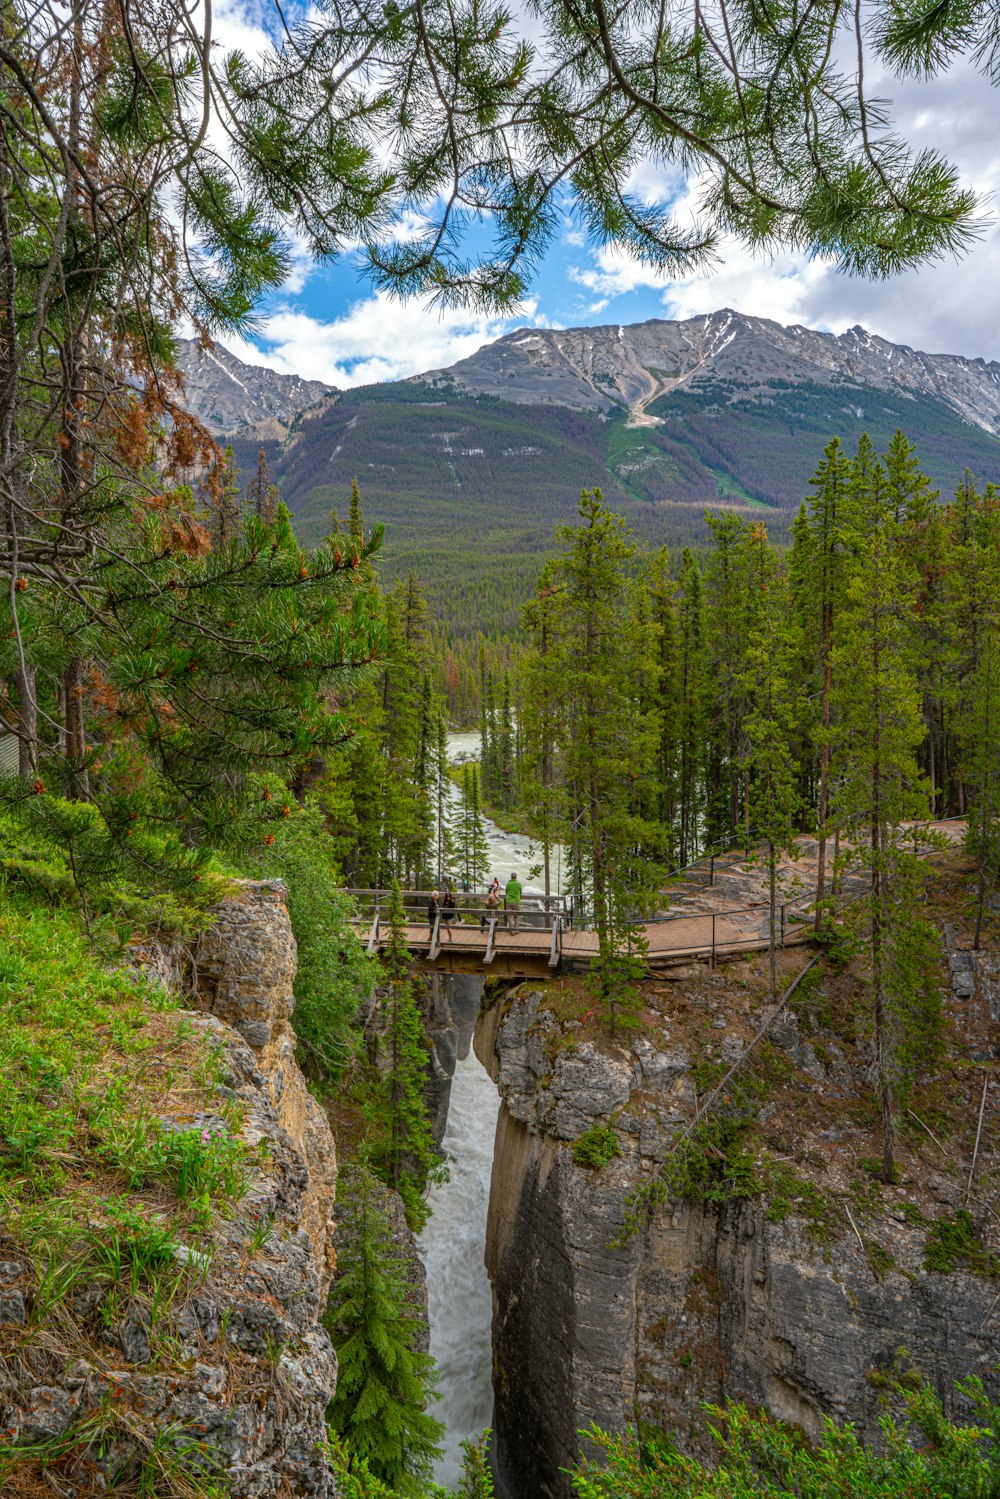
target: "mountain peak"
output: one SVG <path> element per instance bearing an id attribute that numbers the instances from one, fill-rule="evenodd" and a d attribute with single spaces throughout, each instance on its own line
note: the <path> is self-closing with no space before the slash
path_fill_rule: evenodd
<path id="1" fill-rule="evenodd" d="M 448 368 L 417 377 L 421 382 L 522 404 L 546 403 L 603 413 L 625 410 L 632 425 L 647 425 L 657 420 L 647 411 L 660 397 L 702 389 L 709 383 L 764 401 L 775 391 L 803 383 L 822 386 L 861 385 L 894 392 L 926 395 L 943 402 L 963 419 L 993 434 L 1000 433 L 1000 364 L 950 355 L 931 355 L 889 341 L 857 325 L 841 336 L 796 325 L 787 327 L 771 320 L 726 308 L 684 320 L 652 319 L 633 325 L 612 324 L 570 329 L 521 328 Z"/>
<path id="2" fill-rule="evenodd" d="M 187 409 L 217 435 L 251 437 L 263 440 L 285 437 L 299 414 L 335 393 L 335 388 L 322 382 L 284 374 L 260 365 L 248 365 L 219 343 L 205 345 L 195 340 L 179 340 L 177 346 L 177 364 L 184 377 Z"/>

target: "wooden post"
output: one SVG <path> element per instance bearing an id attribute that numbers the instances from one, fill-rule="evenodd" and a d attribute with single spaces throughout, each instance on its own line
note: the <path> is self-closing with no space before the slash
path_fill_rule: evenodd
<path id="1" fill-rule="evenodd" d="M 713 911 L 711 919 L 712 924 L 711 953 L 711 969 L 714 971 L 716 964 L 716 915 Z"/>
<path id="2" fill-rule="evenodd" d="M 370 930 L 367 946 L 367 952 L 369 956 L 373 954 L 377 946 L 379 930 L 379 914 L 377 908 L 376 910 Z"/>
<path id="3" fill-rule="evenodd" d="M 498 917 L 494 914 L 490 922 L 488 933 L 487 945 L 484 957 L 484 966 L 488 966 L 492 963 L 494 956 L 494 943 L 497 925 Z"/>
<path id="4" fill-rule="evenodd" d="M 553 916 L 552 923 L 552 935 L 549 962 L 549 967 L 555 969 L 559 966 L 560 960 L 559 946 L 560 918 Z"/>
<path id="5" fill-rule="evenodd" d="M 432 962 L 436 959 L 439 949 L 439 937 L 441 917 L 439 910 L 436 916 L 434 926 L 428 951 L 428 961 Z"/>

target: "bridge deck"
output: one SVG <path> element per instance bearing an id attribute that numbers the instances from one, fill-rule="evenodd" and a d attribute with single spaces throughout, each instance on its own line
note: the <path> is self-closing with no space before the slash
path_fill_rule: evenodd
<path id="1" fill-rule="evenodd" d="M 488 965 L 489 933 L 470 923 L 440 924 L 437 953 L 429 958 L 432 935 L 426 924 L 408 924 L 404 936 L 417 966 L 456 971 L 482 971 L 502 976 L 522 974 L 536 976 L 551 972 L 552 931 L 524 926 L 511 931 L 498 923 Z M 733 912 L 694 914 L 650 923 L 643 929 L 647 945 L 646 962 L 653 966 L 666 966 L 690 958 L 767 949 L 768 945 L 768 913 L 766 907 Z M 586 965 L 598 952 L 598 940 L 596 932 L 563 930 L 558 937 L 559 965 Z M 785 921 L 784 946 L 806 941 L 811 929 L 808 923 Z M 375 947 L 382 948 L 386 937 L 380 931 Z"/>

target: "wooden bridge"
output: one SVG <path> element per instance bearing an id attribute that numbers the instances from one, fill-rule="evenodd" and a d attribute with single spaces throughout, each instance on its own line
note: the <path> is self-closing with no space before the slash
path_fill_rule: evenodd
<path id="1" fill-rule="evenodd" d="M 525 897 L 519 912 L 486 909 L 485 897 L 462 896 L 452 916 L 439 910 L 432 925 L 426 917 L 431 892 L 404 891 L 406 922 L 404 937 L 417 969 L 505 977 L 545 977 L 564 970 L 587 966 L 598 953 L 597 933 L 573 921 L 569 903 L 562 897 Z M 654 969 L 692 960 L 769 948 L 769 907 L 755 905 L 732 910 L 669 914 L 636 926 L 646 942 L 645 962 Z M 389 934 L 388 891 L 358 890 L 352 892 L 369 955 L 384 950 Z M 783 946 L 805 941 L 812 928 L 806 901 L 781 904 L 778 913 L 778 937 Z"/>
<path id="2" fill-rule="evenodd" d="M 543 977 L 563 970 L 587 966 L 598 952 L 598 936 L 566 897 L 525 895 L 518 913 L 487 907 L 485 895 L 461 895 L 452 915 L 439 910 L 433 923 L 427 920 L 431 891 L 404 891 L 405 940 L 418 968 L 509 977 Z M 645 939 L 647 964 L 653 969 L 670 967 L 687 961 L 764 950 L 769 947 L 769 908 L 748 876 L 749 852 L 721 843 L 703 851 L 694 863 L 673 873 L 665 893 L 674 907 L 670 912 L 635 926 Z M 804 892 L 782 902 L 777 913 L 777 935 L 782 947 L 807 941 L 812 930 L 811 892 L 815 888 L 816 840 L 803 836 L 781 870 L 787 892 Z M 355 890 L 356 922 L 371 955 L 385 948 L 388 933 L 388 890 Z M 913 834 L 915 852 L 932 852 L 939 842 L 959 845 L 966 831 L 962 818 L 903 825 Z M 865 875 L 856 873 L 844 881 L 840 899 L 850 901 L 866 888 Z M 925 832 L 935 836 L 921 841 Z"/>

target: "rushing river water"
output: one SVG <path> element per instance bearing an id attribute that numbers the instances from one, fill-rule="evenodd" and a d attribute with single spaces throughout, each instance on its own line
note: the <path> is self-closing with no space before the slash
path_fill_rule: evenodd
<path id="1" fill-rule="evenodd" d="M 449 1180 L 429 1193 L 431 1215 L 418 1243 L 427 1278 L 431 1352 L 437 1363 L 439 1399 L 432 1412 L 446 1427 L 443 1456 L 435 1468 L 435 1479 L 447 1488 L 456 1486 L 462 1470 L 461 1441 L 476 1436 L 492 1423 L 491 1291 L 484 1264 L 487 1212 L 499 1100 L 495 1087 L 471 1048 L 472 1037 L 479 1010 L 484 979 L 472 976 L 442 979 L 451 986 L 452 1011 L 459 1025 L 458 1063 L 453 1079 L 444 1147 L 450 1166 Z M 539 861 L 527 838 L 504 831 L 484 819 L 490 852 L 490 876 L 496 874 L 503 886 L 513 872 L 524 882 L 525 897 L 542 892 L 528 877 Z M 449 756 L 454 761 L 478 755 L 479 734 L 471 732 L 449 735 Z M 552 865 L 554 890 L 559 866 L 557 852 Z M 461 800 L 457 788 L 451 788 L 453 806 Z"/>

